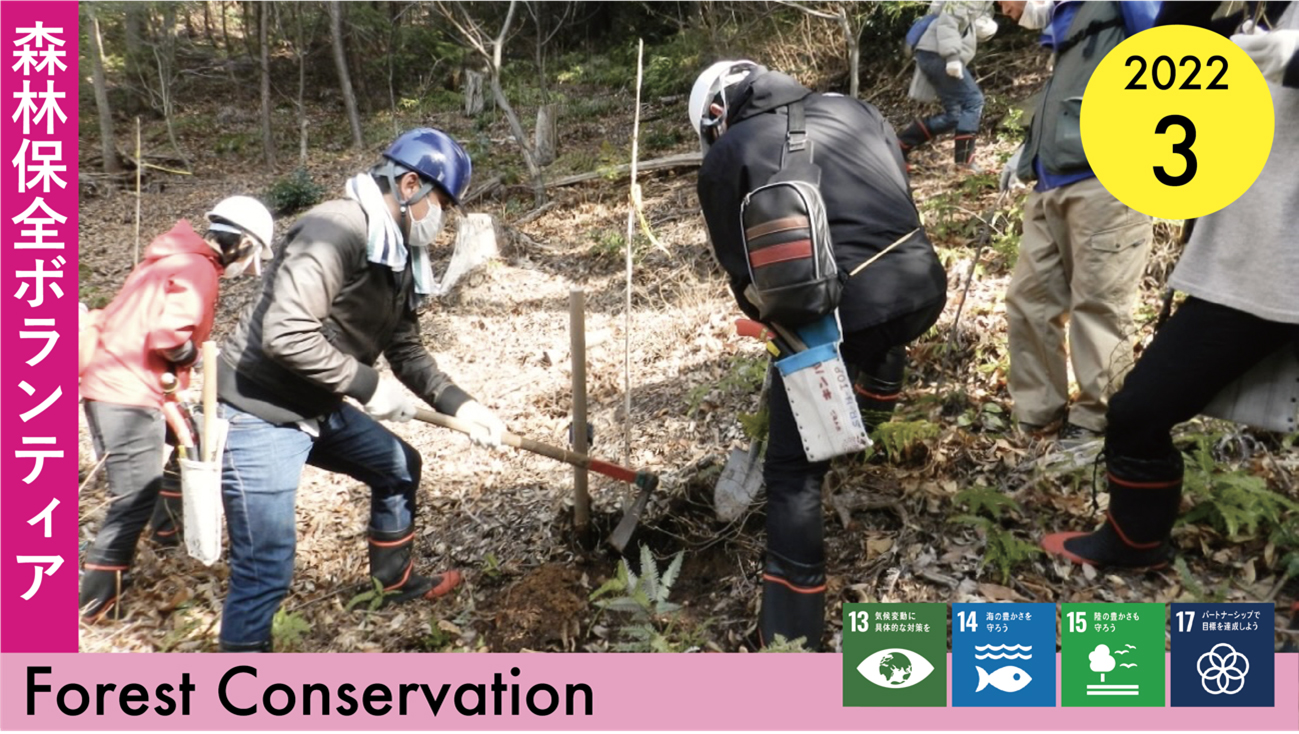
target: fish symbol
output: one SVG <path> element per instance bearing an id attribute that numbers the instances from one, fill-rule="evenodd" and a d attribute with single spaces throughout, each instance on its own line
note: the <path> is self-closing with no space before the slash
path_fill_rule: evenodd
<path id="1" fill-rule="evenodd" d="M 1033 679 L 1027 672 L 1016 666 L 1009 665 L 997 669 L 990 674 L 980 666 L 976 666 L 979 676 L 978 686 L 975 692 L 980 692 L 990 684 L 995 688 L 1006 693 L 1014 693 L 1026 687 Z"/>

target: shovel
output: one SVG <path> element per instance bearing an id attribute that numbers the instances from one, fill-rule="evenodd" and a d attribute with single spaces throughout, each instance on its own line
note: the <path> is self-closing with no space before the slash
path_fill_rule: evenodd
<path id="1" fill-rule="evenodd" d="M 765 438 L 752 442 L 748 450 L 735 449 L 731 452 L 715 487 L 714 494 L 714 507 L 720 521 L 733 522 L 748 508 L 763 485 L 762 465 L 760 459 L 766 442 Z M 759 398 L 759 405 L 764 405 L 771 382 L 770 370 L 767 371 Z"/>

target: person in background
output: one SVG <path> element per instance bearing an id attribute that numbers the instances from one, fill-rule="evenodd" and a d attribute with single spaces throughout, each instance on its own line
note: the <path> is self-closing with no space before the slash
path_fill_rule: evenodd
<path id="1" fill-rule="evenodd" d="M 1158 20 L 1159 25 L 1193 25 L 1229 35 L 1258 65 L 1269 85 L 1276 122 L 1270 157 L 1249 191 L 1225 208 L 1196 220 L 1185 250 L 1168 284 L 1189 296 L 1160 329 L 1110 403 L 1104 449 L 1109 502 L 1104 522 L 1095 531 L 1048 534 L 1041 543 L 1048 552 L 1076 563 L 1111 568 L 1151 568 L 1168 564 L 1172 550 L 1170 534 L 1180 509 L 1184 469 L 1182 455 L 1172 442 L 1172 427 L 1199 414 L 1221 390 L 1281 348 L 1299 349 L 1299 251 L 1289 213 L 1299 210 L 1299 179 L 1292 164 L 1299 154 L 1299 4 L 1268 3 L 1253 34 L 1236 33 L 1248 20 L 1243 11 L 1215 17 L 1219 3 L 1165 3 Z"/>
<path id="2" fill-rule="evenodd" d="M 938 101 L 943 108 L 942 112 L 924 119 L 916 119 L 897 136 L 905 156 L 915 149 L 948 132 L 954 132 L 954 161 L 959 168 L 980 172 L 974 161 L 977 135 L 984 106 L 984 97 L 968 65 L 973 60 L 979 43 L 990 39 L 997 32 L 997 25 L 991 16 L 992 1 L 933 0 L 923 22 L 929 23 L 914 48 L 916 67 L 910 90 L 910 97 L 923 102 Z"/>
<path id="3" fill-rule="evenodd" d="M 104 458 L 110 498 L 104 521 L 85 556 L 78 603 L 87 622 L 121 614 L 120 598 L 140 535 L 151 515 L 155 535 L 162 543 L 175 544 L 179 511 L 179 482 L 172 473 L 164 489 L 165 434 L 162 377 L 171 372 L 182 389 L 189 383 L 191 367 L 212 330 L 218 298 L 219 279 L 236 277 L 268 251 L 273 234 L 273 218 L 264 205 L 249 196 L 236 196 L 222 200 L 207 215 L 208 229 L 201 238 L 185 219 L 151 242 L 142 259 L 111 303 L 103 311 L 86 313 L 80 346 L 80 393 L 96 454 Z"/>
<path id="4" fill-rule="evenodd" d="M 1033 436 L 1057 431 L 1062 446 L 1072 448 L 1098 438 L 1104 431 L 1108 396 L 1132 364 L 1134 334 L 1133 312 L 1153 235 L 1152 219 L 1114 198 L 1093 175 L 1082 145 L 1079 119 L 1082 97 L 1092 74 L 1106 54 L 1130 36 L 1152 26 L 1158 9 L 1156 2 L 1034 2 L 1000 2 L 1001 10 L 1024 26 L 1042 32 L 1042 43 L 1053 51 L 1053 72 L 1039 97 L 1025 144 L 1012 158 L 1002 178 L 1004 188 L 1013 177 L 1036 183 L 1024 206 L 1023 233 L 1018 258 L 1006 298 L 1010 359 L 1008 385 L 1020 430 Z M 1069 360 L 1078 384 L 1078 398 L 1069 405 Z"/>

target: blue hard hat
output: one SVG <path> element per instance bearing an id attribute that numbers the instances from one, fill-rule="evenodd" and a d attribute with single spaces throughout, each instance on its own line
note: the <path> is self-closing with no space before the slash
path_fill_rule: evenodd
<path id="1" fill-rule="evenodd" d="M 444 132 L 431 128 L 417 128 L 400 135 L 382 155 L 388 159 L 417 173 L 426 180 L 434 183 L 448 195 L 457 206 L 469 186 L 472 174 L 472 166 L 469 156 L 462 146 Z"/>

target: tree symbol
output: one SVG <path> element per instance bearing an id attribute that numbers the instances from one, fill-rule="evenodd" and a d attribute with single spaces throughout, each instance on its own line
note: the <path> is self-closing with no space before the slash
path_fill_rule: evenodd
<path id="1" fill-rule="evenodd" d="M 1090 665 L 1090 669 L 1094 672 L 1100 673 L 1101 684 L 1105 682 L 1105 673 L 1113 671 L 1117 664 L 1115 658 L 1111 656 L 1109 646 L 1100 643 L 1089 655 Z"/>

